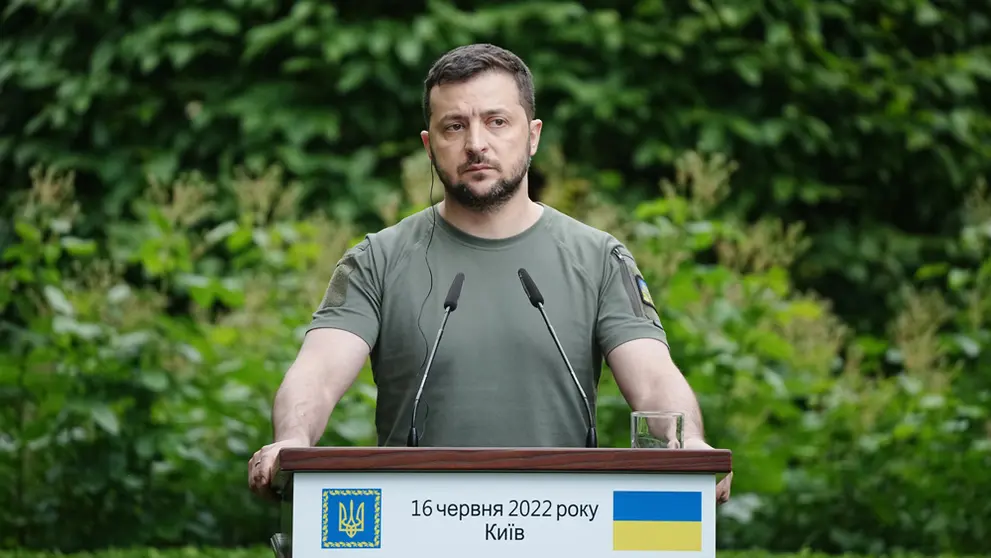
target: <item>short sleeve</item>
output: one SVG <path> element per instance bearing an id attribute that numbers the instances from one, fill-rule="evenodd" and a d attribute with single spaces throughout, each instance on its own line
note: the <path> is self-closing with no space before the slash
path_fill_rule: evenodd
<path id="1" fill-rule="evenodd" d="M 367 236 L 363 241 L 346 251 L 335 267 L 322 300 L 313 315 L 306 332 L 322 328 L 332 328 L 346 330 L 362 338 L 368 345 L 370 349 L 374 348 L 379 332 L 381 304 L 381 289 L 371 244 Z"/>
<path id="2" fill-rule="evenodd" d="M 607 354 L 620 345 L 633 339 L 648 338 L 659 340 L 667 345 L 668 341 L 647 284 L 632 255 L 624 245 L 616 243 L 611 246 L 606 260 L 602 283 L 600 288 L 596 329 L 596 337 L 603 354 Z"/>

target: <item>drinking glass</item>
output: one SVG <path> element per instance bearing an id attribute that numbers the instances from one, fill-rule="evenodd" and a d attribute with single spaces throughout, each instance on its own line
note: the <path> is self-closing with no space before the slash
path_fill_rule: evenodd
<path id="1" fill-rule="evenodd" d="M 633 411 L 631 415 L 631 448 L 658 448 L 673 449 L 683 447 L 683 432 L 684 414 L 676 412 L 652 411 Z"/>

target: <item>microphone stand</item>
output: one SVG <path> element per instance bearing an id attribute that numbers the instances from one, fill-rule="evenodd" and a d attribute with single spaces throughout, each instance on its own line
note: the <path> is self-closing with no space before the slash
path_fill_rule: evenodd
<path id="1" fill-rule="evenodd" d="M 407 441 L 407 446 L 412 447 L 418 447 L 419 437 L 416 430 L 415 423 L 418 406 L 425 384 L 429 370 L 435 357 L 441 338 L 452 310 L 451 305 L 446 305 L 441 324 L 437 334 L 427 362 L 425 366 L 423 375 L 414 399 L 411 417 L 411 423 Z"/>
<path id="2" fill-rule="evenodd" d="M 593 415 L 591 411 L 588 399 L 567 356 L 559 339 L 546 313 L 542 302 L 538 301 L 534 304 L 539 311 L 554 341 L 559 353 L 564 361 L 582 397 L 589 423 L 586 439 L 586 447 L 591 448 L 597 447 L 597 434 Z"/>

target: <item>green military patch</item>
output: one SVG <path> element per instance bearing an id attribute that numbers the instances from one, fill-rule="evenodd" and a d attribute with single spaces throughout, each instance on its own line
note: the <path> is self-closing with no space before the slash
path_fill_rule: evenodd
<path id="1" fill-rule="evenodd" d="M 350 281 L 350 275 L 355 268 L 355 264 L 353 256 L 348 254 L 336 266 L 329 283 L 320 307 L 340 307 L 345 303 Z"/>

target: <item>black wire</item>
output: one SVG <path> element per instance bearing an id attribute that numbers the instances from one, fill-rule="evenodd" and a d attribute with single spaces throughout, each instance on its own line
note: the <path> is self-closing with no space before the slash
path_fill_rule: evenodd
<path id="1" fill-rule="evenodd" d="M 424 258 L 429 277 L 429 286 L 428 291 L 421 305 L 417 320 L 417 325 L 424 343 L 424 355 L 420 367 L 421 373 L 427 360 L 430 348 L 429 343 L 421 324 L 422 315 L 433 288 L 433 276 L 428 257 L 428 252 L 431 245 L 437 218 L 435 205 L 432 198 L 434 183 L 434 173 L 431 165 L 430 172 L 431 179 L 428 197 L 428 204 L 430 204 L 432 216 L 432 224 L 427 245 L 424 252 Z M 429 405 L 424 401 L 426 413 L 424 417 L 424 424 L 429 414 Z"/>

